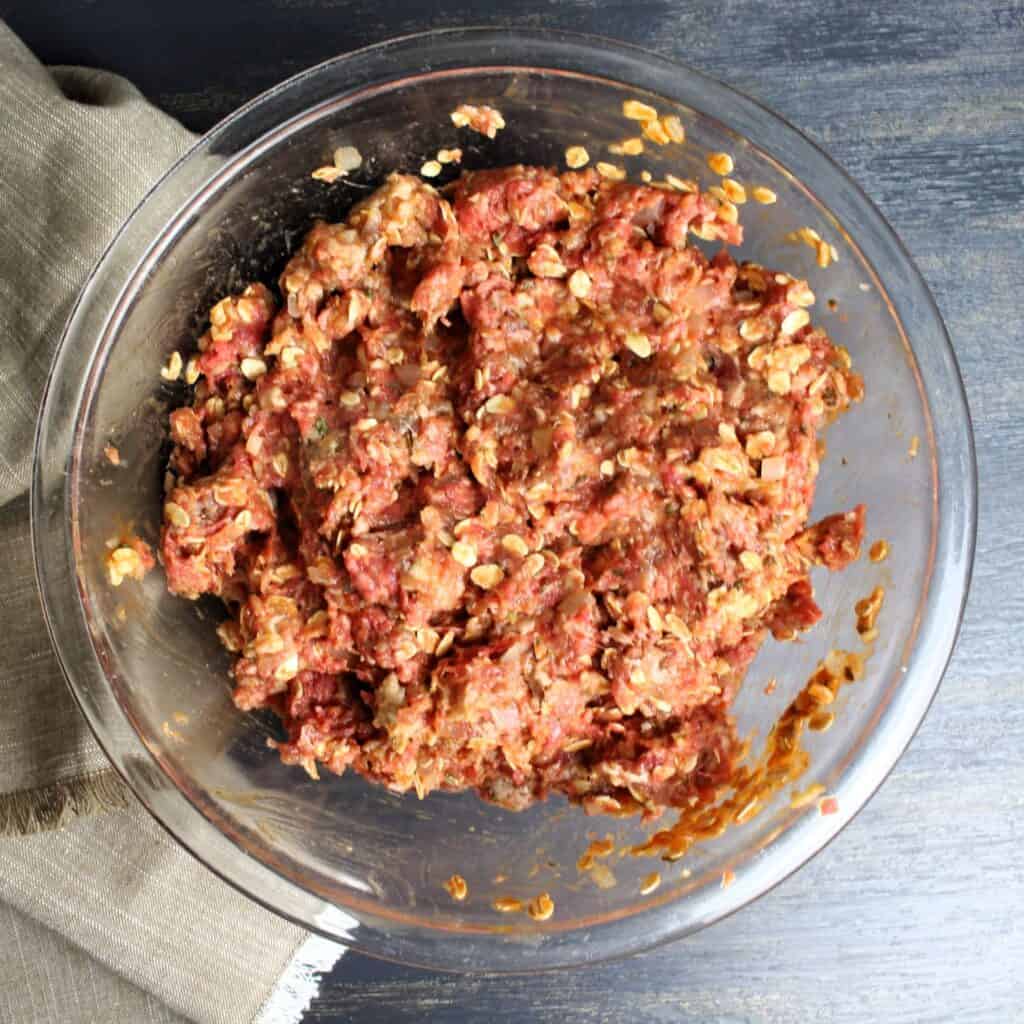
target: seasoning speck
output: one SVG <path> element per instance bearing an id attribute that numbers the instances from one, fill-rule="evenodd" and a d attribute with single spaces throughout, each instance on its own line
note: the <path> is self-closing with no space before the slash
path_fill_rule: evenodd
<path id="1" fill-rule="evenodd" d="M 494 900 L 492 904 L 493 908 L 501 913 L 513 913 L 522 911 L 523 907 L 522 901 L 518 899 L 509 897 L 499 897 Z"/>
<path id="2" fill-rule="evenodd" d="M 729 175 L 734 170 L 734 162 L 732 158 L 728 153 L 722 152 L 713 152 L 707 156 L 707 163 L 710 169 L 715 173 L 721 176 Z"/>
<path id="3" fill-rule="evenodd" d="M 471 570 L 470 577 L 473 583 L 485 590 L 492 589 L 502 582 L 504 578 L 504 573 L 500 566 L 492 563 L 475 567 Z"/>
<path id="4" fill-rule="evenodd" d="M 138 538 L 132 537 L 125 543 L 114 547 L 107 556 L 105 562 L 108 578 L 111 585 L 117 587 L 128 577 L 140 582 L 156 563 L 147 544 Z"/>
<path id="5" fill-rule="evenodd" d="M 451 552 L 452 557 L 461 565 L 467 568 L 471 568 L 475 566 L 477 561 L 477 552 L 475 547 L 470 543 L 461 541 L 457 541 L 452 545 Z"/>
<path id="6" fill-rule="evenodd" d="M 732 202 L 738 204 L 742 204 L 747 202 L 747 194 L 746 190 L 742 184 L 730 178 L 725 178 L 721 184 L 727 198 Z"/>
<path id="7" fill-rule="evenodd" d="M 603 863 L 595 863 L 589 871 L 590 878 L 598 888 L 605 890 L 613 888 L 617 883 L 615 876 L 611 870 Z"/>
<path id="8" fill-rule="evenodd" d="M 890 547 L 887 541 L 882 538 L 873 543 L 869 551 L 869 557 L 872 562 L 879 563 L 885 560 L 888 556 L 890 551 Z"/>
<path id="9" fill-rule="evenodd" d="M 671 140 L 669 133 L 661 120 L 654 119 L 646 121 L 642 123 L 642 129 L 643 135 L 651 141 L 660 146 L 668 145 Z"/>
<path id="10" fill-rule="evenodd" d="M 581 872 L 590 870 L 593 866 L 596 858 L 606 856 L 613 852 L 615 846 L 612 838 L 609 834 L 602 840 L 595 839 L 591 841 L 584 853 L 577 861 L 577 868 Z"/>
<path id="11" fill-rule="evenodd" d="M 183 365 L 181 354 L 176 351 L 171 353 L 166 364 L 161 369 L 160 374 L 163 379 L 167 381 L 176 381 L 180 376 Z"/>
<path id="12" fill-rule="evenodd" d="M 347 173 L 336 166 L 332 165 L 327 165 L 318 168 L 313 171 L 311 175 L 313 179 L 330 184 L 336 181 Z"/>
<path id="13" fill-rule="evenodd" d="M 622 113 L 627 119 L 643 122 L 651 121 L 657 119 L 658 115 L 657 111 L 654 107 L 636 100 L 627 100 L 623 102 Z"/>
<path id="14" fill-rule="evenodd" d="M 452 898 L 457 901 L 464 901 L 468 894 L 468 886 L 464 878 L 458 874 L 454 874 L 445 882 L 444 887 Z"/>
<path id="15" fill-rule="evenodd" d="M 874 629 L 884 600 L 884 589 L 877 585 L 869 596 L 855 603 L 855 612 L 857 616 L 857 631 L 862 636 Z"/>
<path id="16" fill-rule="evenodd" d="M 791 335 L 806 326 L 810 321 L 810 316 L 806 309 L 802 308 L 798 308 L 786 316 L 783 320 L 780 326 L 780 330 L 783 335 Z"/>
<path id="17" fill-rule="evenodd" d="M 254 357 L 246 357 L 241 360 L 240 368 L 243 375 L 248 380 L 253 381 L 262 376 L 267 372 L 267 365 L 262 359 Z"/>
<path id="18" fill-rule="evenodd" d="M 818 804 L 819 812 L 822 816 L 827 816 L 836 814 L 839 810 L 839 805 L 838 798 L 834 796 L 828 796 L 821 799 Z"/>
<path id="19" fill-rule="evenodd" d="M 620 181 L 625 179 L 626 175 L 625 169 L 621 167 L 607 162 L 600 161 L 595 165 L 600 176 L 608 180 L 615 181 Z"/>
<path id="20" fill-rule="evenodd" d="M 506 123 L 500 111 L 492 107 L 463 104 L 451 112 L 450 116 L 453 123 L 458 127 L 467 127 L 494 140 L 498 130 L 504 128 Z"/>
<path id="21" fill-rule="evenodd" d="M 808 721 L 808 726 L 812 731 L 819 732 L 824 732 L 831 728 L 835 720 L 834 712 L 822 711 L 813 715 Z"/>
<path id="22" fill-rule="evenodd" d="M 333 159 L 335 167 L 345 174 L 356 169 L 362 165 L 362 157 L 358 149 L 350 145 L 337 148 L 334 152 Z"/>
<path id="23" fill-rule="evenodd" d="M 626 335 L 625 343 L 627 348 L 634 354 L 640 358 L 647 359 L 652 353 L 652 348 L 648 336 L 642 333 L 632 332 Z"/>
<path id="24" fill-rule="evenodd" d="M 641 882 L 640 891 L 641 895 L 646 895 L 652 893 L 659 888 L 661 881 L 661 875 L 656 871 L 646 876 Z"/>
<path id="25" fill-rule="evenodd" d="M 587 150 L 582 146 L 577 145 L 568 147 L 565 152 L 565 159 L 567 166 L 571 169 L 578 169 L 583 167 L 588 163 L 590 158 Z"/>
<path id="26" fill-rule="evenodd" d="M 528 912 L 530 917 L 534 920 L 539 922 L 547 920 L 551 917 L 554 911 L 555 907 L 554 901 L 548 893 L 544 892 L 535 897 L 528 905 Z"/>
<path id="27" fill-rule="evenodd" d="M 690 179 L 681 179 L 674 175 L 670 174 L 666 174 L 666 183 L 672 188 L 678 191 L 689 193 L 694 193 L 698 191 L 698 187 L 696 182 Z"/>
<path id="28" fill-rule="evenodd" d="M 790 808 L 797 809 L 806 806 L 814 802 L 824 792 L 825 788 L 822 784 L 813 784 L 801 792 L 794 792 L 790 801 Z"/>
<path id="29" fill-rule="evenodd" d="M 671 142 L 676 143 L 681 143 L 685 142 L 685 130 L 679 117 L 675 115 L 667 115 L 661 118 L 661 124 L 667 133 Z"/>
<path id="30" fill-rule="evenodd" d="M 571 293 L 578 298 L 585 298 L 590 294 L 591 286 L 591 280 L 588 274 L 582 270 L 575 270 L 568 280 L 568 286 Z"/>
<path id="31" fill-rule="evenodd" d="M 638 155 L 644 152 L 644 144 L 642 139 L 638 137 L 626 139 L 620 142 L 609 144 L 608 149 L 614 155 Z"/>

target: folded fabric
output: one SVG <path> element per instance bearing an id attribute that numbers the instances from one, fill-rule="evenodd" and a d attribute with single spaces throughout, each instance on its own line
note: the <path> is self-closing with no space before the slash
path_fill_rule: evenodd
<path id="1" fill-rule="evenodd" d="M 138 805 L 94 742 L 62 678 L 43 623 L 31 565 L 27 497 L 36 412 L 53 351 L 77 294 L 106 244 L 152 183 L 187 149 L 193 137 L 172 119 L 153 108 L 130 83 L 110 74 L 71 68 L 46 68 L 0 23 L 0 567 L 0 612 L 10 637 L 0 676 L 0 872 L 0 1019 L 20 1022 L 108 1020 L 231 1022 L 298 1020 L 316 987 L 317 971 L 333 964 L 343 949 L 286 923 L 231 889 L 170 840 Z"/>

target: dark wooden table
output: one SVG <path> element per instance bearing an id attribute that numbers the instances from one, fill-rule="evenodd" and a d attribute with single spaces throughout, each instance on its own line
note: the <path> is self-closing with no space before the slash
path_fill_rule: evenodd
<path id="1" fill-rule="evenodd" d="M 344 50 L 430 26 L 494 23 L 560 27 L 620 37 L 696 65 L 763 100 L 821 142 L 864 186 L 908 245 L 933 289 L 953 335 L 975 419 L 982 484 L 978 562 L 966 624 L 942 691 L 920 734 L 883 789 L 844 834 L 799 874 L 751 908 L 691 939 L 629 961 L 583 971 L 528 978 L 446 977 L 345 955 L 328 979 L 307 1018 L 312 1022 L 363 1021 L 836 1021 L 1024 1021 L 1024 553 L 1024 332 L 1019 311 L 1024 239 L 1024 0 L 895 0 L 886 4 L 720 0 L 715 3 L 455 0 L 442 5 L 354 0 L 178 0 L 160 5 L 137 0 L 0 0 L 0 13 L 45 62 L 86 64 L 119 71 L 194 130 L 206 129 L 239 103 L 297 70 Z"/>

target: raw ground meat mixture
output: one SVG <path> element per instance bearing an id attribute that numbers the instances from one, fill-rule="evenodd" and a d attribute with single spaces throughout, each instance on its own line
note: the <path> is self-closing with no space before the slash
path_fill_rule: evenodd
<path id="1" fill-rule="evenodd" d="M 348 767 L 396 791 L 475 790 L 486 799 L 516 809 L 558 791 L 592 811 L 623 813 L 689 806 L 730 778 L 740 747 L 728 708 L 766 634 L 788 639 L 820 618 L 807 573 L 815 563 L 837 570 L 859 555 L 864 508 L 807 525 L 821 453 L 818 431 L 862 393 L 848 357 L 806 315 L 813 298 L 805 281 L 733 259 L 724 247 L 710 261 L 688 238 L 736 245 L 742 234 L 713 196 L 604 180 L 592 170 L 562 173 L 530 166 L 468 172 L 441 193 L 417 178 L 396 174 L 339 224 L 316 223 L 280 278 L 281 300 L 259 283 L 216 304 L 185 379 L 195 384 L 193 402 L 170 415 L 173 444 L 161 549 L 170 587 L 182 596 L 218 595 L 230 612 L 219 633 L 236 658 L 234 700 L 240 709 L 272 708 L 288 735 L 277 747 L 284 762 L 343 773 Z"/>

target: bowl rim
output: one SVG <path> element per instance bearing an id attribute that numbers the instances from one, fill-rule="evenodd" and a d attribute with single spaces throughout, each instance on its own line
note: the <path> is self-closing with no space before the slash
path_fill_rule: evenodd
<path id="1" fill-rule="evenodd" d="M 70 315 L 49 369 L 36 430 L 31 499 L 32 548 L 45 621 L 65 678 L 101 748 L 149 812 L 178 843 L 237 890 L 281 916 L 370 955 L 441 969 L 496 969 L 504 973 L 543 970 L 632 954 L 671 941 L 727 916 L 772 889 L 827 845 L 868 802 L 902 755 L 931 705 L 954 647 L 968 595 L 977 527 L 977 471 L 969 407 L 951 341 L 931 293 L 901 240 L 856 183 L 808 137 L 758 101 L 700 71 L 637 46 L 592 35 L 483 27 L 431 30 L 397 37 L 331 58 L 297 74 L 252 99 L 200 138 L 148 191 L 95 264 Z M 583 70 L 583 75 L 682 101 L 666 82 L 677 75 L 727 104 L 712 116 L 771 156 L 772 152 L 735 125 L 761 119 L 846 187 L 852 203 L 896 254 L 909 285 L 923 304 L 934 343 L 925 354 L 904 340 L 924 378 L 936 377 L 949 390 L 943 394 L 945 410 L 937 427 L 927 378 L 920 389 L 932 421 L 933 481 L 937 521 L 932 563 L 916 639 L 904 655 L 918 667 L 907 673 L 897 696 L 880 717 L 873 735 L 845 767 L 837 784 L 842 810 L 828 822 L 796 822 L 772 847 L 774 856 L 761 858 L 761 871 L 737 882 L 718 898 L 715 913 L 677 926 L 665 925 L 621 944 L 608 938 L 582 956 L 560 945 L 557 962 L 521 966 L 499 931 L 469 936 L 485 943 L 489 955 L 449 956 L 443 948 L 452 933 L 420 922 L 394 946 L 387 916 L 357 918 L 341 912 L 320 920 L 284 908 L 276 894 L 267 897 L 233 875 L 231 857 L 243 852 L 176 787 L 173 793 L 212 832 L 228 843 L 211 850 L 170 822 L 167 807 L 125 762 L 122 750 L 115 749 L 100 713 L 79 680 L 67 629 L 76 631 L 79 651 L 89 640 L 87 626 L 71 611 L 80 598 L 76 588 L 58 584 L 52 567 L 58 563 L 74 571 L 75 557 L 68 533 L 63 551 L 51 543 L 54 512 L 64 510 L 69 524 L 75 516 L 65 468 L 75 446 L 60 446 L 80 412 L 79 402 L 67 403 L 61 385 L 78 334 L 107 272 L 133 245 L 142 247 L 118 297 L 121 304 L 159 252 L 161 243 L 204 187 L 235 169 L 272 136 L 325 105 L 357 98 L 367 87 L 332 91 L 330 99 L 301 109 L 257 132 L 268 108 L 307 82 L 365 59 L 386 66 L 396 53 L 421 59 L 425 74 L 470 73 L 485 69 L 582 73 L 552 62 L 570 50 L 582 62 L 615 58 L 616 74 Z M 133 238 L 143 211 L 159 200 L 168 183 L 183 175 L 192 186 L 181 208 L 174 207 L 155 237 Z M 184 172 L 247 127 L 252 137 L 207 179 Z M 105 338 L 116 332 L 120 305 L 100 311 L 105 325 L 88 356 L 91 365 Z M 483 50 L 507 54 L 511 40 L 531 57 L 529 63 L 476 59 Z M 444 44 L 466 58 L 459 64 L 438 69 L 431 57 Z M 407 66 L 390 75 L 380 70 L 375 86 L 392 86 L 417 74 Z M 266 864 L 259 864 L 289 891 L 302 888 Z M 958 470 L 961 494 L 940 485 Z M 136 753 L 147 748 L 133 731 Z M 768 860 L 779 862 L 771 872 L 763 869 Z M 674 904 L 668 900 L 658 911 L 665 914 Z M 623 920 L 634 923 L 640 915 L 631 912 Z M 600 927 L 614 930 L 619 920 Z M 893 308 L 895 323 L 905 326 Z M 926 333 L 915 323 L 914 335 Z"/>

